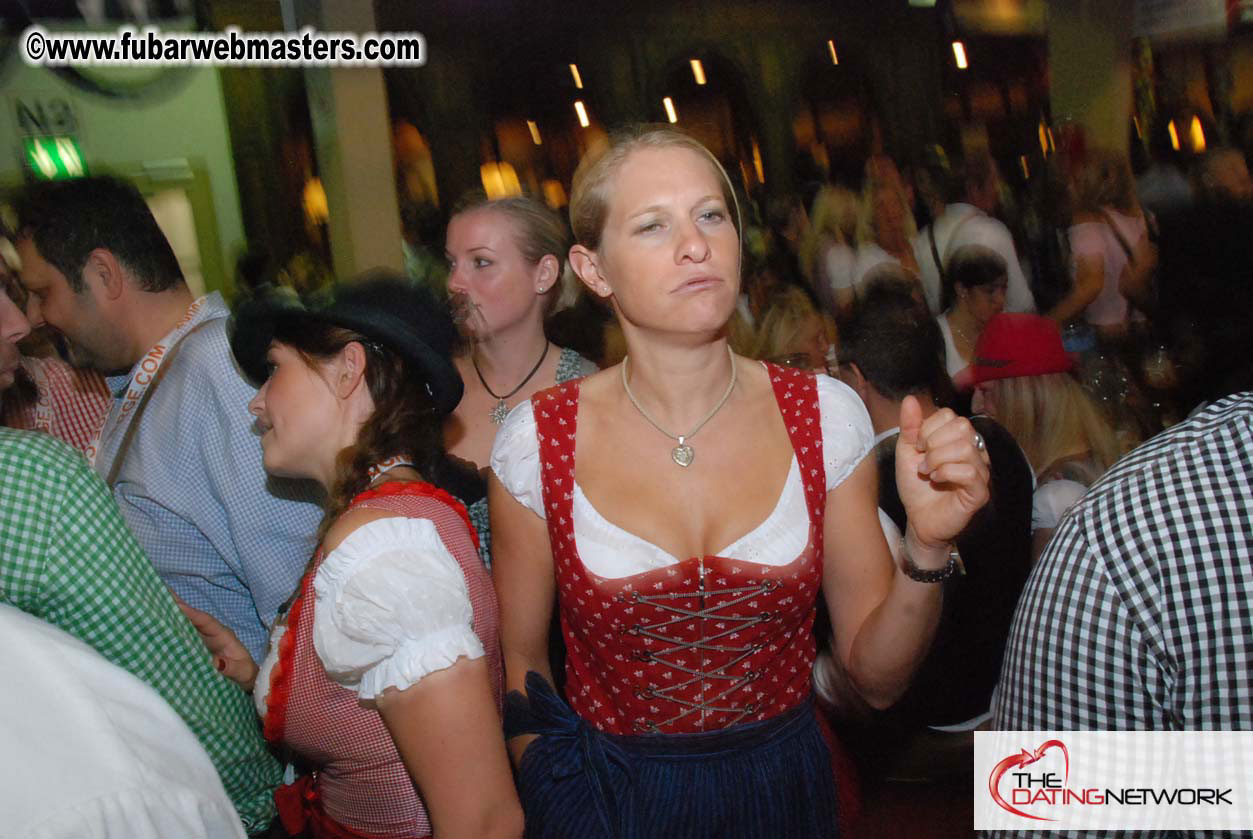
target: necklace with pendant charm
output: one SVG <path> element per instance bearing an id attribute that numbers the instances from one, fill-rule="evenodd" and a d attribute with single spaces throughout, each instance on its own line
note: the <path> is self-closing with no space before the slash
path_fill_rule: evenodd
<path id="1" fill-rule="evenodd" d="M 546 357 L 549 347 L 549 342 L 545 341 L 544 347 L 539 359 L 531 370 L 517 386 L 507 394 L 501 395 L 494 392 L 486 383 L 473 352 L 471 352 L 471 360 L 477 376 L 485 391 L 498 401 L 489 413 L 489 419 L 494 425 L 501 425 L 506 419 L 508 412 L 507 400 L 516 394 L 528 383 L 541 367 Z"/>
<path id="2" fill-rule="evenodd" d="M 699 431 L 723 406 L 729 398 L 736 382 L 737 372 L 734 355 L 729 345 L 727 349 L 731 367 L 731 376 L 725 392 L 717 403 L 704 418 L 700 420 L 692 430 L 683 435 L 675 435 L 660 426 L 639 402 L 629 387 L 627 372 L 628 358 L 624 357 L 621 367 L 623 387 L 631 403 L 651 425 L 666 436 L 677 441 L 678 445 L 671 450 L 671 458 L 676 465 L 685 468 L 691 465 L 694 460 L 694 449 L 687 441 Z"/>

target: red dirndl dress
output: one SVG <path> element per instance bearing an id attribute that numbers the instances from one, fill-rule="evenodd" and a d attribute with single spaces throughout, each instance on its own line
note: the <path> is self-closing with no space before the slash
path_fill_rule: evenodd
<path id="1" fill-rule="evenodd" d="M 313 645 L 314 578 L 325 557 L 320 547 L 287 616 L 287 629 L 280 642 L 278 662 L 271 675 L 264 730 L 267 739 L 290 750 L 315 771 L 275 793 L 280 813 L 287 832 L 322 839 L 415 839 L 432 836 L 430 819 L 379 712 L 361 705 L 357 693 L 333 682 L 327 675 Z M 476 540 L 463 504 L 430 484 L 390 482 L 356 496 L 351 507 L 366 507 L 432 521 L 441 540 L 463 570 L 473 611 L 473 630 L 483 644 L 499 704 L 502 694 L 497 602 L 490 578 L 478 556 Z"/>
<path id="2" fill-rule="evenodd" d="M 810 701 L 815 644 L 812 630 L 822 581 L 823 533 L 826 486 L 816 382 L 812 373 L 766 365 L 800 468 L 809 519 L 809 543 L 800 555 L 779 566 L 714 556 L 692 557 L 672 565 L 614 580 L 590 573 L 577 554 L 573 523 L 573 494 L 579 381 L 571 382 L 537 394 L 532 400 L 540 457 L 544 504 L 555 567 L 560 621 L 566 648 L 566 697 L 580 721 L 610 738 L 610 749 L 629 748 L 640 735 L 653 745 L 657 735 L 681 735 L 676 741 L 782 718 Z M 562 809 L 566 802 L 528 800 L 528 789 L 519 778 L 528 820 Z M 600 805 L 605 826 L 633 816 L 608 812 L 618 804 Z M 534 695 L 544 689 L 528 680 L 531 711 L 550 704 Z M 592 785 L 612 795 L 610 775 L 603 770 Z M 531 729 L 540 732 L 571 727 L 549 717 L 547 725 Z M 506 711 L 507 728 L 515 704 L 513 696 Z M 829 729 L 818 723 L 831 746 Z M 565 835 L 541 830 L 533 835 Z M 526 751 L 541 747 L 543 737 Z"/>

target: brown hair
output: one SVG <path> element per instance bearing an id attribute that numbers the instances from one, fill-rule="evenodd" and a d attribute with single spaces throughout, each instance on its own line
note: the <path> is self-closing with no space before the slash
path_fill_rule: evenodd
<path id="1" fill-rule="evenodd" d="M 1073 183 L 1074 209 L 1095 213 L 1108 206 L 1128 214 L 1135 213 L 1138 209 L 1133 177 L 1127 157 L 1117 152 L 1101 149 L 1089 150 L 1087 158 L 1075 174 Z"/>
<path id="2" fill-rule="evenodd" d="M 336 459 L 336 474 L 328 492 L 326 511 L 318 532 L 319 542 L 335 520 L 347 510 L 353 498 L 368 487 L 372 479 L 368 472 L 372 466 L 392 456 L 409 456 L 424 479 L 464 499 L 469 488 L 453 484 L 457 476 L 449 467 L 442 440 L 442 418 L 421 384 L 423 380 L 400 355 L 351 329 L 304 319 L 280 320 L 275 324 L 274 341 L 292 348 L 316 371 L 318 364 L 330 360 L 352 342 L 360 343 L 366 354 L 365 380 L 374 403 L 374 411 L 362 426 L 355 442 L 341 451 Z"/>
<path id="3" fill-rule="evenodd" d="M 721 178 L 724 199 L 729 207 L 734 208 L 733 222 L 738 236 L 741 231 L 741 216 L 738 201 L 725 168 L 707 148 L 693 137 L 673 128 L 642 124 L 610 135 L 606 143 L 587 151 L 574 172 L 569 210 L 572 230 L 576 242 L 593 251 L 598 250 L 609 212 L 610 182 L 629 156 L 637 150 L 679 148 L 689 150 L 709 161 Z"/>
<path id="4" fill-rule="evenodd" d="M 546 205 L 535 199 L 524 195 L 490 199 L 481 191 L 473 191 L 462 197 L 453 210 L 452 217 L 482 210 L 498 212 L 511 222 L 515 233 L 514 240 L 523 258 L 532 265 L 537 265 L 544 256 L 553 255 L 557 261 L 556 280 L 545 293 L 544 315 L 548 316 L 573 304 L 577 295 L 577 284 L 566 266 L 570 235 L 560 217 Z"/>

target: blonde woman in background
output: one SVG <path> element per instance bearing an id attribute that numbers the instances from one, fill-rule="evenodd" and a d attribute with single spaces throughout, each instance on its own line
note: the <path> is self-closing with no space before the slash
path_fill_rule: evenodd
<path id="1" fill-rule="evenodd" d="M 753 358 L 772 361 L 781 364 L 826 372 L 827 358 L 834 339 L 828 320 L 815 306 L 804 290 L 795 286 L 785 286 L 774 298 L 762 317 L 748 355 Z"/>
<path id="2" fill-rule="evenodd" d="M 852 286 L 854 295 L 874 269 L 885 264 L 898 264 L 917 279 L 919 270 L 912 244 L 918 233 L 912 210 L 912 197 L 894 163 L 885 156 L 876 156 L 867 163 L 867 175 L 861 198 L 857 232 L 857 253 L 852 275 Z"/>
<path id="3" fill-rule="evenodd" d="M 1088 487 L 1112 466 L 1121 453 L 1113 428 L 1072 372 L 1074 362 L 1064 349 L 1055 321 L 1031 314 L 1003 313 L 991 319 L 980 336 L 966 382 L 975 386 L 973 409 L 994 418 L 1015 437 L 1029 460 L 1037 480 L 1032 509 L 1032 561 L 1039 557 L 1064 513 L 1086 493 Z"/>
<path id="4" fill-rule="evenodd" d="M 1087 388 L 1102 400 L 1116 424 L 1121 439 L 1130 444 L 1161 429 L 1161 423 L 1139 383 L 1143 348 L 1134 331 L 1133 304 L 1147 311 L 1151 306 L 1152 276 L 1157 264 L 1157 249 L 1149 239 L 1146 219 L 1136 197 L 1130 168 L 1124 155 L 1106 151 L 1093 151 L 1072 178 L 1069 187 L 1073 209 L 1069 237 L 1072 273 L 1072 290 L 1047 314 L 1067 329 L 1067 347 L 1081 352 L 1079 376 Z"/>
<path id="5" fill-rule="evenodd" d="M 541 202 L 524 195 L 494 200 L 476 195 L 461 203 L 448 224 L 445 248 L 449 266 L 448 287 L 457 319 L 467 340 L 454 360 L 464 386 L 464 395 L 444 428 L 448 453 L 480 470 L 486 470 L 494 438 L 509 409 L 539 390 L 592 373 L 597 367 L 571 349 L 558 348 L 548 340 L 544 327 L 545 318 L 572 300 L 576 288 L 565 270 L 567 231 L 560 218 Z M 490 534 L 486 498 L 465 499 L 480 542 L 480 556 L 490 565 Z"/>
<path id="6" fill-rule="evenodd" d="M 856 193 L 843 187 L 831 186 L 821 190 L 816 197 L 811 215 L 811 223 L 801 244 L 801 266 L 822 307 L 828 312 L 837 316 L 846 314 L 854 303 L 853 274 L 857 256 L 854 245 L 856 241 L 859 210 L 859 199 Z"/>

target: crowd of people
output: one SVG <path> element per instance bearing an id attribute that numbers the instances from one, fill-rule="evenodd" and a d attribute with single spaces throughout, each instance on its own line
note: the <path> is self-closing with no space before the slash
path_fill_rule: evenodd
<path id="1" fill-rule="evenodd" d="M 991 157 L 903 166 L 881 154 L 866 162 L 864 181 L 759 208 L 703 145 L 674 129 L 641 126 L 588 151 L 575 174 L 566 219 L 533 198 L 468 196 L 450 212 L 440 284 L 380 269 L 295 293 L 281 278 L 194 299 L 167 241 L 135 187 L 105 175 L 27 187 L 4 239 L 0 313 L 0 617 L 22 646 L 6 652 L 13 706 L 37 724 L 1 735 L 26 784 L 0 793 L 22 836 L 512 837 L 809 837 L 859 834 L 860 790 L 969 776 L 974 729 L 1248 727 L 1253 484 L 1253 355 L 1250 345 L 1253 191 L 1242 156 L 1223 148 L 1202 162 L 1197 193 L 1146 210 L 1123 157 L 1079 148 L 1054 164 L 1049 188 L 1010 203 Z M 53 783 L 56 754 L 84 768 Z"/>

